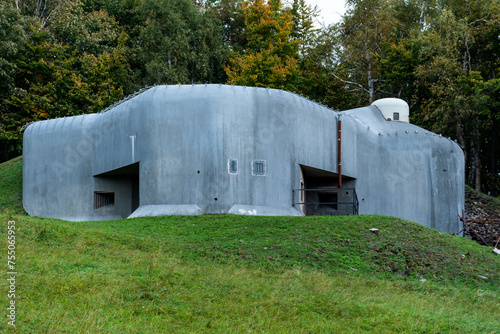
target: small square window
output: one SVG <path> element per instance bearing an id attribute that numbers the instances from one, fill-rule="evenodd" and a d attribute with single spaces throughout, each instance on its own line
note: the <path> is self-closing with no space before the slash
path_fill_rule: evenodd
<path id="1" fill-rule="evenodd" d="M 265 176 L 266 172 L 266 161 L 262 160 L 255 160 L 257 161 L 253 161 L 252 168 L 252 175 L 257 176 Z"/>
<path id="2" fill-rule="evenodd" d="M 228 170 L 229 174 L 238 174 L 238 161 L 235 159 L 229 159 L 228 164 Z"/>
<path id="3" fill-rule="evenodd" d="M 393 120 L 395 121 L 399 121 L 399 112 L 394 112 L 393 115 Z"/>

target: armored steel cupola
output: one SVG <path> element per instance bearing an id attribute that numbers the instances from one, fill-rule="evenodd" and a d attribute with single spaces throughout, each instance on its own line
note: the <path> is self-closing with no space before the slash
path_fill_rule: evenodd
<path id="1" fill-rule="evenodd" d="M 393 121 L 397 121 L 409 123 L 409 106 L 404 100 L 396 98 L 383 98 L 385 99 L 380 99 L 373 102 L 372 105 L 377 107 L 385 118 L 385 119 Z"/>

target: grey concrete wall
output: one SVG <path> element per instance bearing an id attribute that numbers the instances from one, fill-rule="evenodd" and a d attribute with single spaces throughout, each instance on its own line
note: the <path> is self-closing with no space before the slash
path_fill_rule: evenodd
<path id="1" fill-rule="evenodd" d="M 39 122 L 29 126 L 24 133 L 23 160 L 23 203 L 26 210 L 30 215 L 60 218 L 70 220 L 84 220 L 93 218 L 93 181 L 92 174 L 93 156 L 95 147 L 92 135 L 92 129 L 96 115 L 86 115 Z M 118 218 L 120 216 L 106 214 L 95 218 L 104 219 Z"/>
<path id="2" fill-rule="evenodd" d="M 464 159 L 462 149 L 452 141 L 408 123 L 386 121 L 375 106 L 345 112 L 344 123 L 349 122 L 355 126 L 358 140 L 357 156 L 359 161 L 365 161 L 358 164 L 358 177 L 356 181 L 356 188 L 360 202 L 360 214 L 379 214 L 395 216 L 418 222 L 441 231 L 450 231 L 457 232 L 462 228 L 458 217 L 464 206 Z"/>
<path id="3" fill-rule="evenodd" d="M 302 213 L 291 204 L 299 201 L 299 193 L 292 190 L 300 188 L 301 166 L 308 166 L 334 174 L 338 172 L 337 149 L 337 127 L 338 113 L 291 93 L 271 89 L 236 87 L 220 85 L 193 85 L 189 86 L 157 86 L 104 113 L 38 122 L 28 127 L 24 137 L 23 204 L 30 215 L 77 220 L 109 219 L 128 216 L 132 210 L 132 182 L 126 177 L 139 178 L 139 207 L 133 216 L 180 213 L 191 214 L 203 212 L 222 213 L 298 215 Z M 350 177 L 348 185 L 356 188 L 360 202 L 360 212 L 393 215 L 412 220 L 445 231 L 458 231 L 456 215 L 463 207 L 463 154 L 457 145 L 413 125 L 386 121 L 375 106 L 347 111 L 342 114 L 342 169 L 345 176 Z M 114 205 L 94 210 L 94 191 L 114 191 L 116 196 Z M 252 163 L 256 160 L 265 162 L 265 176 L 252 175 Z M 138 164 L 137 175 L 121 176 L 117 179 L 102 177 L 125 170 L 129 172 Z M 229 159 L 237 160 L 238 173 L 228 173 Z"/>

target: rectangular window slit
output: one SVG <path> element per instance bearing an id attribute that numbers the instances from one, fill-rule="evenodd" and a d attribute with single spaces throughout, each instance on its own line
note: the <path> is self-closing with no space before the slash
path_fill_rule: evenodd
<path id="1" fill-rule="evenodd" d="M 98 209 L 102 207 L 113 205 L 115 200 L 115 196 L 114 192 L 95 192 L 94 195 L 94 209 Z"/>
<path id="2" fill-rule="evenodd" d="M 237 174 L 238 172 L 238 161 L 235 159 L 230 159 L 228 163 L 229 174 Z"/>

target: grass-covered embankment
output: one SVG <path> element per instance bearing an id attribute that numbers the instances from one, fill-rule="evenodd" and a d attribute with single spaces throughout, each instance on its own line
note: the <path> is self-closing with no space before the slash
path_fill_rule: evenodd
<path id="1" fill-rule="evenodd" d="M 460 237 L 448 235 L 399 219 L 377 216 L 333 217 L 252 217 L 225 215 L 206 215 L 194 217 L 157 217 L 114 221 L 77 223 L 28 217 L 20 209 L 20 160 L 0 165 L 0 183 L 9 185 L 0 191 L 1 249 L 7 249 L 7 220 L 15 220 L 17 229 L 16 329 L 20 333 L 249 333 L 342 333 L 378 332 L 397 333 L 495 333 L 500 331 L 500 259 L 487 248 Z M 0 332 L 13 332 L 5 317 L 0 326 Z M 6 279 L 1 281 L 0 291 L 8 291 Z M 372 226 L 380 229 L 378 236 L 369 230 Z M 2 301 L 7 306 L 8 298 L 4 292 Z"/>

